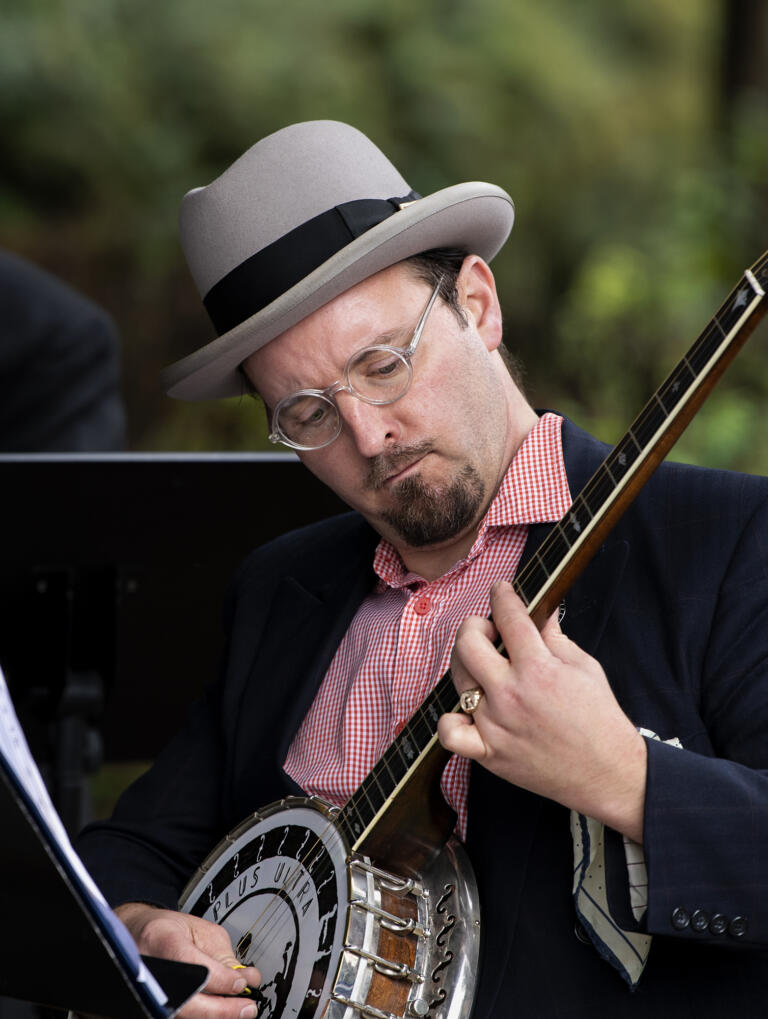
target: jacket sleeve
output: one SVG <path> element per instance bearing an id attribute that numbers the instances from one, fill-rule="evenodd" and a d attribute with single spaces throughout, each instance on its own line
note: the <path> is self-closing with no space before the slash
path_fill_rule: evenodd
<path id="1" fill-rule="evenodd" d="M 768 945 L 768 503 L 764 501 L 750 514 L 732 551 L 716 598 L 703 665 L 698 709 L 705 731 L 682 751 L 648 739 L 648 771 L 644 827 L 644 846 L 649 885 L 646 924 L 648 932 L 678 936 L 696 942 L 729 945 Z"/>

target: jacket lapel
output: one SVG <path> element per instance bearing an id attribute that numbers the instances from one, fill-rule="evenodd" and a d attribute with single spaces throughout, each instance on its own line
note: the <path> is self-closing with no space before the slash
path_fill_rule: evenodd
<path id="1" fill-rule="evenodd" d="M 367 532 L 362 541 L 356 541 L 357 535 L 352 535 L 346 544 L 347 556 L 330 577 L 324 576 L 312 583 L 312 570 L 297 571 L 280 579 L 271 598 L 267 620 L 244 688 L 235 743 L 234 770 L 241 776 L 260 776 L 258 787 L 270 789 L 271 800 L 302 792 L 281 770 L 289 747 L 318 690 L 329 664 L 357 609 L 373 584 L 371 537 Z M 263 804 L 250 803 L 247 791 L 255 782 L 245 779 L 233 783 L 241 793 L 234 813 L 242 815 Z"/>

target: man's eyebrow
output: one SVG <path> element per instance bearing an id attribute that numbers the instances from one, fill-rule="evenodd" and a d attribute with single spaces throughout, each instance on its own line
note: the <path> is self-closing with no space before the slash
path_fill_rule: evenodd
<path id="1" fill-rule="evenodd" d="M 391 346 L 406 346 L 410 340 L 413 330 L 411 327 L 402 326 L 402 327 L 391 329 L 378 334 L 369 340 L 365 345 L 368 346 L 384 345 Z"/>

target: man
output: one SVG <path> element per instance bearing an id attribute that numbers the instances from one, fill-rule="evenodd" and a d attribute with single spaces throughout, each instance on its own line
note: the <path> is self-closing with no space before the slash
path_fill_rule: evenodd
<path id="1" fill-rule="evenodd" d="M 463 184 L 420 199 L 369 140 L 345 125 L 319 122 L 292 126 L 260 142 L 211 185 L 186 196 L 181 223 L 184 251 L 221 337 L 168 370 L 171 395 L 194 399 L 238 393 L 246 381 L 265 401 L 274 439 L 286 443 L 357 512 L 281 538 L 248 558 L 233 589 L 226 675 L 146 778 L 124 796 L 111 823 L 92 827 L 81 843 L 82 854 L 144 951 L 209 964 L 210 984 L 184 1011 L 189 1016 L 251 1019 L 256 1007 L 231 996 L 259 974 L 241 970 L 221 929 L 173 911 L 184 882 L 224 833 L 259 806 L 304 789 L 341 804 L 350 796 L 454 656 L 454 677 L 467 709 L 439 720 L 440 739 L 454 753 L 441 782 L 477 875 L 484 937 L 473 1016 L 530 1016 L 758 1014 L 766 992 L 768 797 L 765 682 L 768 671 L 768 555 L 765 481 L 663 465 L 568 594 L 562 630 L 555 616 L 538 632 L 508 582 L 599 465 L 606 449 L 554 414 L 536 415 L 501 357 L 501 315 L 489 262 L 512 228 L 512 202 L 491 184 Z M 490 612 L 510 657 L 494 650 Z"/>

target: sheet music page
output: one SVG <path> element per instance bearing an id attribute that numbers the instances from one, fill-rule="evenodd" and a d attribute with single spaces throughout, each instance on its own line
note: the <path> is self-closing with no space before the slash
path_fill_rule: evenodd
<path id="1" fill-rule="evenodd" d="M 16 715 L 3 673 L 0 668 L 0 763 L 15 776 L 25 792 L 38 821 L 69 864 L 82 893 L 102 919 L 104 927 L 111 931 L 123 950 L 124 955 L 130 962 L 137 979 L 145 985 L 159 1005 L 165 1004 L 167 996 L 143 962 L 129 932 L 108 905 L 104 897 L 72 846 L 66 831 L 52 802 L 38 768 L 31 754 L 23 731 Z"/>

